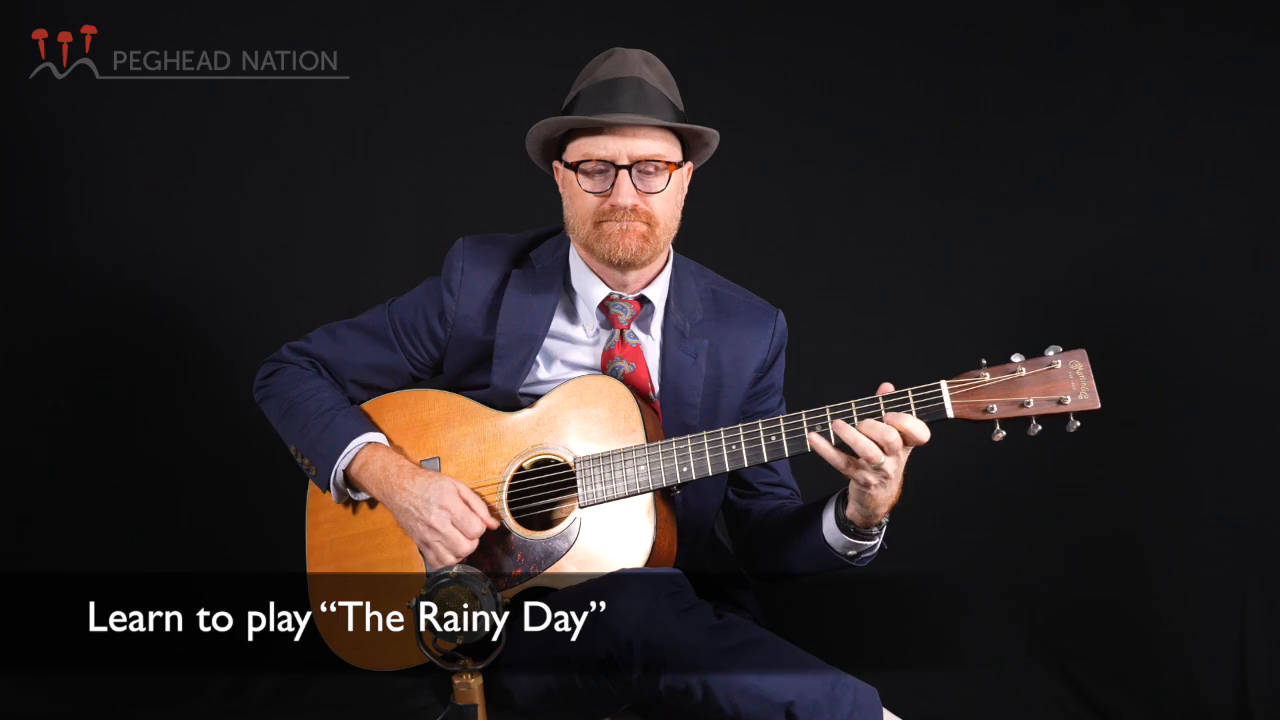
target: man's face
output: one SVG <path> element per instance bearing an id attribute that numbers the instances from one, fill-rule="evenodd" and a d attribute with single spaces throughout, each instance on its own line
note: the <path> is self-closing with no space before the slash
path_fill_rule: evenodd
<path id="1" fill-rule="evenodd" d="M 638 192 L 627 171 L 619 171 L 613 187 L 603 194 L 590 194 L 580 187 L 574 173 L 557 161 L 552 168 L 561 194 L 566 231 L 582 250 L 612 268 L 625 271 L 646 267 L 664 254 L 674 239 L 680 223 L 684 202 L 693 168 L 687 164 L 676 171 L 664 191 L 654 194 Z M 598 129 L 572 139 L 561 158 L 568 162 L 590 159 L 626 164 L 647 160 L 684 161 L 679 138 L 666 128 L 629 126 Z"/>

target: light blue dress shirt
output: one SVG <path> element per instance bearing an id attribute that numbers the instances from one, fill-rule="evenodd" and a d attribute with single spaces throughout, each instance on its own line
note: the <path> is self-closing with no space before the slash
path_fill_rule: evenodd
<path id="1" fill-rule="evenodd" d="M 612 327 L 599 305 L 612 291 L 587 265 L 571 242 L 569 252 L 569 273 L 545 340 L 518 393 L 528 403 L 544 395 L 565 381 L 586 374 L 600 374 L 600 358 Z M 646 301 L 631 327 L 639 337 L 659 402 L 661 402 L 660 365 L 663 320 L 671 273 L 673 253 L 669 248 L 666 264 L 650 284 L 638 292 L 624 296 L 628 298 L 644 296 Z M 835 503 L 838 493 L 828 501 L 823 517 L 823 536 L 832 549 L 852 561 L 874 552 L 882 540 L 864 541 L 845 536 L 835 522 Z M 370 432 L 353 439 L 336 463 L 330 483 L 333 500 L 339 504 L 350 497 L 356 500 L 368 500 L 370 495 L 346 487 L 344 471 L 361 447 L 371 442 L 390 444 L 383 433 Z"/>

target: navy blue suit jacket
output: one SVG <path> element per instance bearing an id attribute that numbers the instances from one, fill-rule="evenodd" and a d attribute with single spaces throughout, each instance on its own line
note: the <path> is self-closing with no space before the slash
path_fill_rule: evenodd
<path id="1" fill-rule="evenodd" d="M 326 324 L 267 357 L 255 380 L 255 398 L 271 423 L 319 487 L 325 490 L 340 453 L 360 434 L 377 429 L 358 404 L 380 395 L 433 380 L 430 384 L 507 412 L 524 406 L 517 393 L 543 343 L 568 274 L 569 239 L 559 226 L 519 234 L 463 236 L 449 250 L 440 274 L 354 318 Z M 787 328 L 782 311 L 695 262 L 675 252 L 664 322 L 660 393 L 665 437 L 674 437 L 787 413 L 783 390 Z M 791 575 L 848 568 L 851 564 L 823 539 L 821 517 L 826 497 L 804 503 L 786 458 L 688 483 L 675 498 L 678 530 L 677 566 L 688 571 Z"/>

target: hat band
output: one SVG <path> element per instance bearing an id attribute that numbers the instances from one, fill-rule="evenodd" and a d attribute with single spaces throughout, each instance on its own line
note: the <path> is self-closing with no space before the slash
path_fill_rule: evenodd
<path id="1" fill-rule="evenodd" d="M 655 86 L 637 77 L 627 76 L 603 80 L 585 87 L 566 103 L 561 112 L 561 116 L 592 116 L 622 113 L 643 115 L 670 122 L 683 124 L 687 122 L 683 111 Z"/>

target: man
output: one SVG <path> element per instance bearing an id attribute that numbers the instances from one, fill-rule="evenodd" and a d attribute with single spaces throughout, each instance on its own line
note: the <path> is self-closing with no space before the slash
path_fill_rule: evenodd
<path id="1" fill-rule="evenodd" d="M 256 380 L 255 398 L 310 477 L 336 501 L 378 499 L 417 543 L 430 570 L 462 562 L 499 522 L 484 500 L 459 480 L 420 467 L 394 450 L 357 404 L 426 379 L 499 410 L 523 408 L 564 381 L 584 374 L 609 372 L 659 412 L 667 438 L 786 413 L 782 392 L 787 326 L 780 310 L 672 250 L 693 173 L 719 145 L 717 131 L 688 123 L 674 79 L 659 59 L 644 51 L 614 48 L 596 57 L 580 73 L 558 115 L 536 124 L 525 139 L 530 157 L 558 183 L 565 226 L 514 235 L 465 237 L 453 245 L 438 276 L 358 317 L 322 327 L 267 358 Z M 610 611 L 593 618 L 577 643 L 551 633 L 529 636 L 513 630 L 496 671 L 486 671 L 491 698 L 555 717 L 602 717 L 627 705 L 661 707 L 661 718 L 683 711 L 699 717 L 890 718 L 874 689 L 790 645 L 758 625 L 753 600 L 728 567 L 766 575 L 830 571 L 869 563 L 880 547 L 889 512 L 899 497 L 907 454 L 930 439 L 928 427 L 913 416 L 889 413 L 882 422 L 834 423 L 834 431 L 854 452 L 848 455 L 814 432 L 807 437 L 813 449 L 850 481 L 837 495 L 804 504 L 785 458 L 690 483 L 675 498 L 679 538 L 676 570 L 622 571 L 557 591 L 544 601 L 551 605 L 606 599 Z M 540 662 L 555 672 L 522 672 Z"/>

